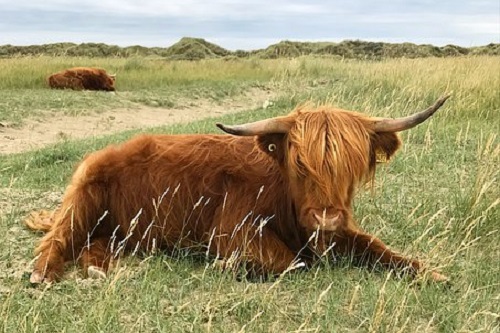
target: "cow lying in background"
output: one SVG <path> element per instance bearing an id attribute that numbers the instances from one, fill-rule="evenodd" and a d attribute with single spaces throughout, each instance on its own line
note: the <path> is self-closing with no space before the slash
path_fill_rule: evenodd
<path id="1" fill-rule="evenodd" d="M 116 75 L 108 75 L 104 69 L 87 67 L 75 67 L 50 75 L 47 80 L 50 87 L 56 89 L 90 90 L 115 91 L 115 83 Z"/>
<path id="2" fill-rule="evenodd" d="M 378 154 L 389 159 L 401 145 L 397 132 L 412 128 L 430 117 L 447 100 L 446 95 L 425 111 L 399 119 L 375 118 L 362 114 L 323 106 L 315 109 L 300 107 L 289 115 L 236 126 L 216 125 L 230 135 L 140 135 L 120 145 L 113 145 L 88 155 L 77 168 L 67 189 L 61 205 L 51 218 L 36 214 L 26 223 L 33 228 L 47 231 L 36 251 L 37 259 L 30 279 L 32 283 L 51 282 L 62 278 L 65 262 L 72 261 L 79 263 L 86 273 L 91 270 L 106 274 L 111 260 L 123 252 L 148 251 L 196 246 L 218 258 L 245 263 L 252 272 L 267 274 L 279 274 L 300 262 L 310 263 L 322 255 L 351 255 L 361 261 L 407 270 L 412 276 L 423 270 L 422 263 L 393 252 L 378 239 L 360 230 L 353 217 L 352 202 L 357 186 L 374 176 Z M 442 281 L 448 278 L 436 272 L 430 272 L 433 280 Z"/>

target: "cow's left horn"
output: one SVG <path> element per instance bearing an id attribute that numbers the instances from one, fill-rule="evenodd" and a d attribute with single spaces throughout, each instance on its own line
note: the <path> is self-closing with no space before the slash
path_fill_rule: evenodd
<path id="1" fill-rule="evenodd" d="M 434 104 L 427 109 L 423 111 L 417 113 L 410 116 L 395 119 L 387 118 L 376 118 L 374 123 L 373 128 L 375 132 L 397 132 L 409 129 L 418 125 L 426 120 L 436 112 L 445 102 L 450 96 L 450 94 L 446 94 L 438 99 Z"/>
<path id="2" fill-rule="evenodd" d="M 293 122 L 287 121 L 286 117 L 278 117 L 239 125 L 225 125 L 220 123 L 216 123 L 217 127 L 230 134 L 242 136 L 250 136 L 267 134 L 276 133 L 287 133 L 290 129 Z"/>

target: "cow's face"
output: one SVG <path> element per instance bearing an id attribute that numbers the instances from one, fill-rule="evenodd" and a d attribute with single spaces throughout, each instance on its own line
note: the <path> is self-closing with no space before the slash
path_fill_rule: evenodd
<path id="1" fill-rule="evenodd" d="M 387 160 L 399 149 L 400 141 L 396 132 L 411 128 L 424 121 L 443 105 L 449 96 L 444 96 L 426 110 L 410 116 L 396 119 L 374 118 L 358 113 L 324 107 L 313 109 L 300 108 L 288 116 L 269 119 L 241 125 L 229 126 L 217 123 L 218 127 L 231 134 L 248 136 L 255 135 L 260 148 L 274 159 L 280 166 L 284 176 L 288 181 L 290 191 L 298 218 L 302 226 L 309 229 L 335 230 L 347 222 L 351 214 L 351 204 L 354 192 L 358 184 L 368 179 L 373 175 L 377 159 Z"/>
<path id="2" fill-rule="evenodd" d="M 333 231 L 346 223 L 346 219 L 351 215 L 351 204 L 354 192 L 358 185 L 368 179 L 373 173 L 377 155 L 383 154 L 386 159 L 390 158 L 399 147 L 400 143 L 398 136 L 394 133 L 377 134 L 371 130 L 369 118 L 360 114 L 339 110 L 320 108 L 315 110 L 300 110 L 292 115 L 293 123 L 287 133 L 279 134 L 267 134 L 258 136 L 259 147 L 276 160 L 288 182 L 299 222 L 304 227 L 311 230 L 318 229 Z"/>
<path id="3" fill-rule="evenodd" d="M 116 75 L 106 75 L 105 78 L 106 82 L 105 86 L 107 91 L 115 91 L 115 87 Z"/>

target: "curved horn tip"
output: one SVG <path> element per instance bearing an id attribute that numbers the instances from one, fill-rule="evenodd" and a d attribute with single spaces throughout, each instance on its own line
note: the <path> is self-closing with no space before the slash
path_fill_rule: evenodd
<path id="1" fill-rule="evenodd" d="M 236 134 L 236 131 L 233 130 L 229 127 L 221 123 L 216 123 L 215 125 L 220 129 L 225 132 L 231 134 Z"/>
<path id="2" fill-rule="evenodd" d="M 436 101 L 428 110 L 429 113 L 430 111 L 430 115 L 434 114 L 437 110 L 443 106 L 446 101 L 451 95 L 451 93 L 448 93 L 444 94 L 436 100 Z"/>
<path id="3" fill-rule="evenodd" d="M 222 130 L 225 131 L 225 125 L 221 123 L 217 123 L 215 124 L 216 126 L 217 127 Z"/>
<path id="4" fill-rule="evenodd" d="M 448 98 L 452 96 L 450 95 L 453 93 L 449 92 L 451 93 L 446 93 L 441 96 L 436 102 L 439 106 L 443 105 Z"/>

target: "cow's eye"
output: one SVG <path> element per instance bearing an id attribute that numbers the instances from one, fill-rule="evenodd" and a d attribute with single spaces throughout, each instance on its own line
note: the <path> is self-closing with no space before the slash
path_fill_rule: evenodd
<path id="1" fill-rule="evenodd" d="M 268 149 L 271 153 L 272 152 L 276 150 L 276 144 L 272 143 L 268 145 Z"/>

